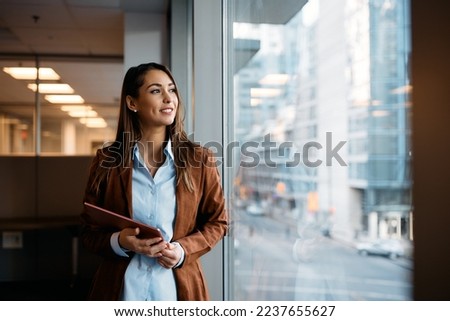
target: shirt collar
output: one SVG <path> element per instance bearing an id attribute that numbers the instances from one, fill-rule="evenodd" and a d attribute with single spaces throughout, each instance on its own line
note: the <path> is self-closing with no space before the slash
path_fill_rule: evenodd
<path id="1" fill-rule="evenodd" d="M 166 145 L 164 149 L 164 152 L 167 157 L 168 155 L 173 162 L 174 158 L 174 157 L 172 149 L 172 145 L 170 137 L 169 138 Z"/>
<path id="2" fill-rule="evenodd" d="M 172 162 L 174 159 L 174 155 L 173 155 L 171 139 L 169 138 L 165 147 L 163 151 L 165 155 L 169 157 Z M 135 158 L 140 160 L 140 155 L 139 151 L 138 144 L 135 144 L 133 150 L 133 151 Z"/>

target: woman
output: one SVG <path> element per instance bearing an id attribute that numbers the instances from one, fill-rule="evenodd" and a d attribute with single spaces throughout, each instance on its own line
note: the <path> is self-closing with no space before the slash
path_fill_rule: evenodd
<path id="1" fill-rule="evenodd" d="M 146 63 L 129 69 L 124 78 L 121 96 L 119 120 L 115 143 L 98 150 L 92 164 L 84 201 L 107 209 L 160 229 L 164 238 L 139 239 L 139 229 L 126 228 L 120 231 L 113 231 L 89 224 L 86 215 L 82 214 L 83 229 L 80 236 L 84 246 L 103 257 L 94 278 L 89 298 L 93 300 L 208 300 L 209 296 L 200 261 L 201 256 L 211 250 L 227 231 L 227 218 L 224 199 L 219 176 L 213 157 L 208 150 L 189 141 L 183 127 L 183 112 L 174 78 L 166 67 L 155 63 Z"/>

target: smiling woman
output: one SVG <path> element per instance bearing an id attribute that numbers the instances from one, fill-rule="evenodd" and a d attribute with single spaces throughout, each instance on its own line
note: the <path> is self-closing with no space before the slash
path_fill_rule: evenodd
<path id="1" fill-rule="evenodd" d="M 209 294 L 203 274 L 200 258 L 218 243 L 227 231 L 227 217 L 221 181 L 213 159 L 209 150 L 191 142 L 183 128 L 183 109 L 173 76 L 165 66 L 155 63 L 146 63 L 129 69 L 124 78 L 121 95 L 120 110 L 116 140 L 109 146 L 99 149 L 92 164 L 85 195 L 85 201 L 157 228 L 161 231 L 163 237 L 139 238 L 139 228 L 125 228 L 121 230 L 113 230 L 92 224 L 83 212 L 83 227 L 81 238 L 86 247 L 103 258 L 95 278 L 90 296 L 93 300 L 209 300 Z"/>
<path id="2" fill-rule="evenodd" d="M 141 140 L 145 142 L 153 141 L 153 136 L 157 133 L 165 137 L 166 126 L 172 124 L 175 118 L 178 106 L 178 98 L 176 86 L 170 77 L 164 72 L 160 70 L 152 70 L 146 73 L 143 79 L 143 83 L 139 90 L 139 95 L 137 98 L 130 95 L 126 97 L 127 106 L 131 111 L 136 112 L 139 119 L 142 135 Z"/>

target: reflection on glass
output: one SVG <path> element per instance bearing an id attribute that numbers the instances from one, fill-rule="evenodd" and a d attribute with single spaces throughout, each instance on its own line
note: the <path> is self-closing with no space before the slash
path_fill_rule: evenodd
<path id="1" fill-rule="evenodd" d="M 410 150 L 410 97 L 411 89 L 408 69 L 410 54 L 409 0 L 330 1 L 320 0 L 296 1 L 297 11 L 273 11 L 279 1 L 266 1 L 263 6 L 254 1 L 233 0 L 233 40 L 232 59 L 233 64 L 234 138 L 240 145 L 239 161 L 234 170 L 232 209 L 234 228 L 234 300 L 410 300 L 412 296 L 412 256 Z"/>

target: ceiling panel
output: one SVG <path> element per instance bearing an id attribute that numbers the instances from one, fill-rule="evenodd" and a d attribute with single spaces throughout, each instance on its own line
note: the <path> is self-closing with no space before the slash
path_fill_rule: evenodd
<path id="1" fill-rule="evenodd" d="M 68 8 L 61 3 L 52 5 L 48 5 L 42 4 L 36 5 L 9 3 L 0 2 L 0 17 L 6 24 L 9 28 L 13 29 L 17 27 L 46 28 L 62 28 L 75 27 Z"/>
<path id="2" fill-rule="evenodd" d="M 89 54 L 94 55 L 103 55 L 122 56 L 124 47 L 124 42 L 123 37 L 116 34 L 112 33 L 108 30 L 98 30 L 81 30 L 82 37 L 86 43 L 86 46 Z"/>
<path id="3" fill-rule="evenodd" d="M 119 8 L 109 9 L 101 8 L 79 7 L 75 7 L 70 9 L 75 25 L 82 30 L 89 29 L 110 30 L 115 30 L 121 34 L 123 33 L 123 11 Z"/>

